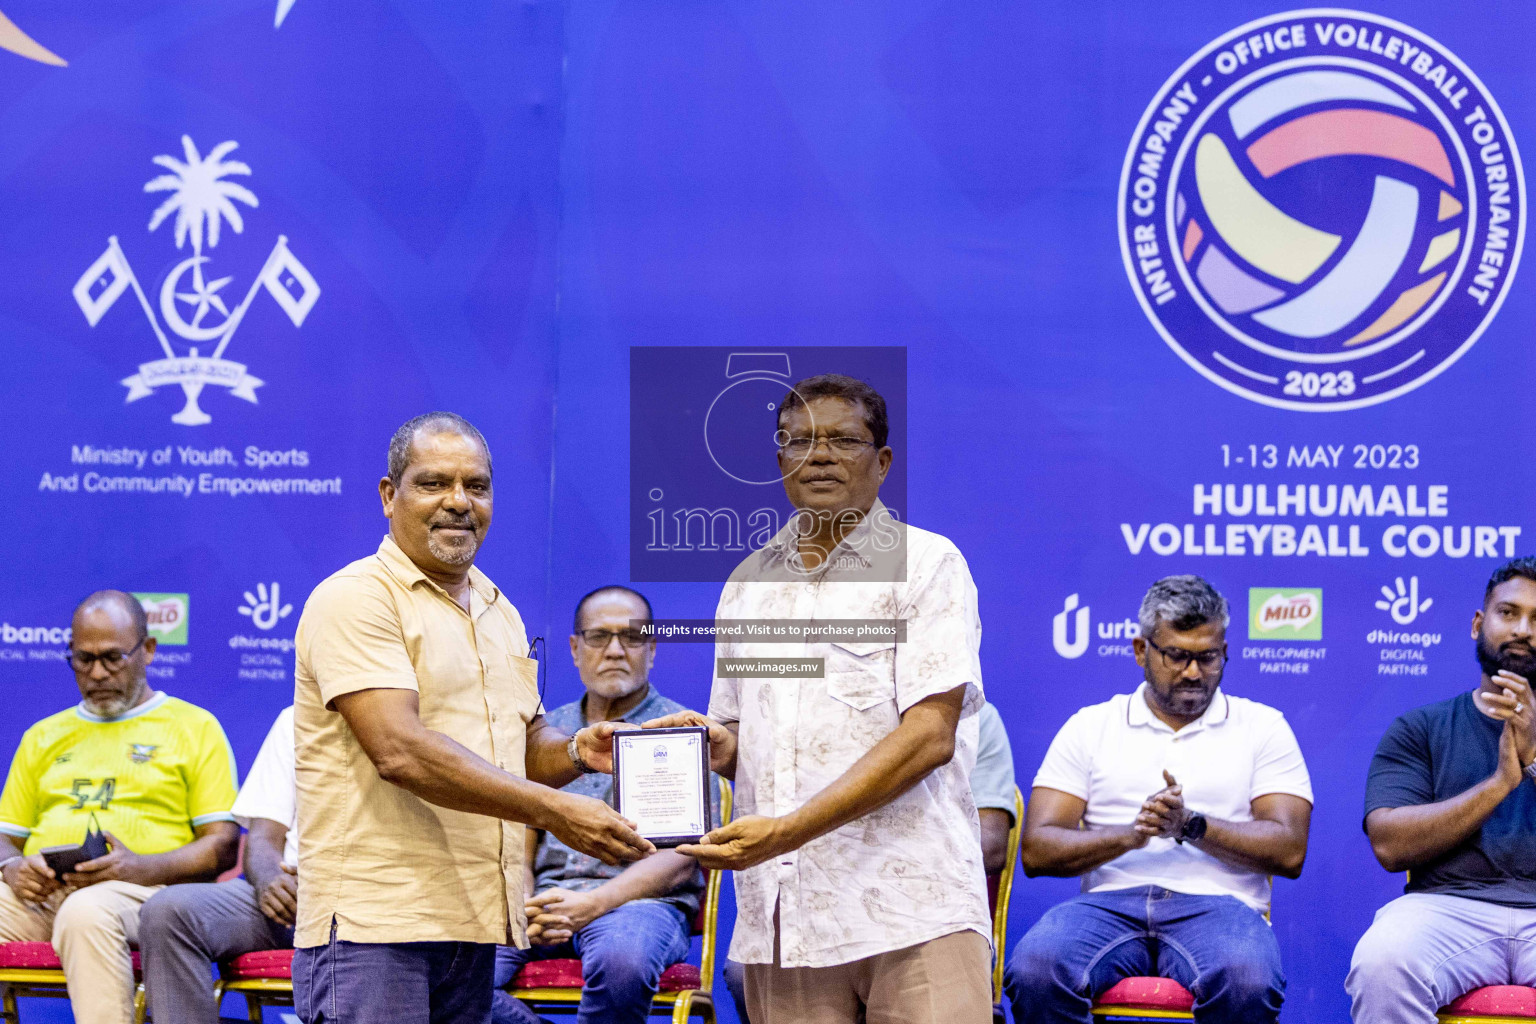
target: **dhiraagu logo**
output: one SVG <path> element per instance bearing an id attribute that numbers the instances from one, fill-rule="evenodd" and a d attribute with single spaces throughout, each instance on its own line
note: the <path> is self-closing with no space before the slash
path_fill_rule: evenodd
<path id="1" fill-rule="evenodd" d="M 132 595 L 139 600 L 145 611 L 148 620 L 149 634 L 163 645 L 186 645 L 188 641 L 189 595 L 185 593 L 150 593 L 136 592 Z"/>
<path id="2" fill-rule="evenodd" d="M 1322 590 L 1318 588 L 1256 588 L 1249 590 L 1249 639 L 1318 641 L 1322 639 Z"/>

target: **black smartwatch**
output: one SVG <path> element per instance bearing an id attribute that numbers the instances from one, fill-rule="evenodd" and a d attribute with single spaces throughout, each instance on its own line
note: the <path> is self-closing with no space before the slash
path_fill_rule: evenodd
<path id="1" fill-rule="evenodd" d="M 1187 841 L 1196 842 L 1204 838 L 1208 825 L 1207 819 L 1202 814 L 1194 813 L 1186 820 L 1179 835 L 1175 837 L 1176 843 L 1181 844 Z"/>

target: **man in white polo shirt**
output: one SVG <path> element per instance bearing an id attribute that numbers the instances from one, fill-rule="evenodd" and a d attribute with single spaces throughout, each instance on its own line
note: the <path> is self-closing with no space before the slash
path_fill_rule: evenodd
<path id="1" fill-rule="evenodd" d="M 1152 585 L 1141 605 L 1135 655 L 1146 679 L 1136 691 L 1078 711 L 1057 734 L 1034 781 L 1021 844 L 1022 862 L 1028 875 L 1082 876 L 1083 894 L 1048 911 L 1017 945 L 1004 974 L 1016 1021 L 1088 1024 L 1094 998 L 1126 976 L 1171 977 L 1193 993 L 1195 1020 L 1224 1024 L 1277 1021 L 1285 987 L 1277 943 L 1267 923 L 1271 875 L 1298 877 L 1305 857 L 1312 801 L 1308 772 L 1293 734 L 1280 711 L 1221 690 L 1229 616 L 1226 601 L 1204 578 L 1187 575 L 1166 577 Z"/>
<path id="2" fill-rule="evenodd" d="M 139 934 L 147 993 L 156 1024 L 215 1024 L 219 1018 L 209 964 L 258 950 L 291 948 L 297 896 L 297 839 L 295 797 L 294 709 L 289 705 L 276 718 L 231 809 L 248 833 L 242 856 L 243 876 L 227 882 L 171 885 L 146 902 L 141 912 Z"/>

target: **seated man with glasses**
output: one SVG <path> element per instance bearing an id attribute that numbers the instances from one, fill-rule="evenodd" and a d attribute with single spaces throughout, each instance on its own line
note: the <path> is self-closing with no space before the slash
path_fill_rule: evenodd
<path id="1" fill-rule="evenodd" d="M 1083 894 L 1048 911 L 1020 942 L 1006 965 L 1005 986 L 1017 1021 L 1088 1023 L 1094 999 L 1126 976 L 1161 976 L 1175 980 L 1195 994 L 1194 1017 L 1201 1022 L 1271 1022 L 1278 1019 L 1285 986 L 1277 943 L 1267 921 L 1272 875 L 1297 878 L 1305 858 L 1312 802 L 1309 775 L 1294 735 L 1280 711 L 1221 689 L 1229 615 L 1225 599 L 1205 580 L 1188 574 L 1157 580 L 1143 599 L 1134 651 L 1145 678 L 1136 691 L 1078 711 L 1057 734 L 1034 781 L 1021 840 L 1021 859 L 1027 875 L 1082 876 Z"/>
<path id="2" fill-rule="evenodd" d="M 504 990 L 528 960 L 581 958 L 584 982 L 577 1022 L 644 1022 L 663 970 L 686 957 L 690 948 L 690 926 L 701 904 L 704 878 L 695 860 L 665 848 L 631 864 L 610 866 L 574 850 L 550 833 L 527 829 L 526 890 L 534 894 L 526 903 L 530 948 L 498 947 L 493 1015 L 494 1024 L 528 1024 L 540 1018 Z M 586 693 L 579 699 L 549 711 L 548 725 L 572 735 L 586 726 L 606 721 L 637 724 L 685 709 L 656 691 L 648 679 L 656 647 L 635 625 L 653 619 L 648 599 L 625 586 L 605 586 L 584 596 L 577 605 L 569 649 Z M 585 774 L 563 788 L 613 804 L 613 775 Z M 716 797 L 711 820 L 719 821 L 718 790 L 711 788 Z"/>
<path id="3" fill-rule="evenodd" d="M 26 731 L 14 756 L 0 802 L 0 942 L 51 941 L 64 967 L 75 1020 L 81 1024 L 128 1024 L 133 1018 L 134 979 L 128 946 L 136 940 L 141 906 L 165 885 L 211 880 L 235 863 L 239 830 L 231 811 L 235 796 L 233 753 L 222 729 L 211 713 L 149 687 L 145 673 L 156 647 L 139 600 L 122 591 L 99 591 L 83 600 L 73 615 L 69 656 L 81 697 L 79 705 L 38 722 Z M 57 878 L 39 851 L 46 847 L 81 844 L 93 819 L 104 832 L 110 851 Z"/>

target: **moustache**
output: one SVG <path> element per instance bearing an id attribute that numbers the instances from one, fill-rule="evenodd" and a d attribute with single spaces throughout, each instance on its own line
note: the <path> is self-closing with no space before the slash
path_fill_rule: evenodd
<path id="1" fill-rule="evenodd" d="M 442 519 L 434 519 L 429 522 L 429 528 L 477 529 L 478 523 L 473 515 L 460 518 Z"/>

